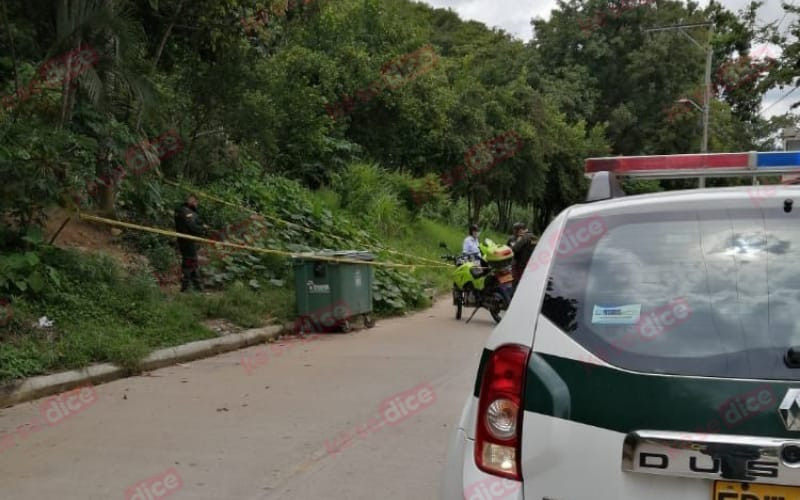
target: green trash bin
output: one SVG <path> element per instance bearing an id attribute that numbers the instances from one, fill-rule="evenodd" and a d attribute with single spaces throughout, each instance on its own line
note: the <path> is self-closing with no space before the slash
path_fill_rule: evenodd
<path id="1" fill-rule="evenodd" d="M 361 315 L 365 327 L 372 328 L 375 324 L 372 317 L 373 297 L 372 286 L 374 278 L 373 266 L 365 263 L 374 260 L 375 256 L 367 252 L 349 251 L 323 252 L 296 257 L 294 261 L 296 300 L 299 323 L 299 330 L 304 331 L 330 331 L 336 328 L 344 332 L 350 331 L 352 319 Z M 323 260 L 314 260 L 314 256 L 334 257 L 352 260 L 361 260 L 366 264 L 345 263 Z"/>

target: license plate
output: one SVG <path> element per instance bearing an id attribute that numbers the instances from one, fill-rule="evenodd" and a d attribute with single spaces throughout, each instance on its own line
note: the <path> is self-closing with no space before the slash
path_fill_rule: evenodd
<path id="1" fill-rule="evenodd" d="M 502 283 L 507 283 L 513 281 L 513 276 L 509 274 L 504 275 L 499 277 L 499 282 Z"/>
<path id="2" fill-rule="evenodd" d="M 796 500 L 800 499 L 800 487 L 795 487 L 734 482 L 716 481 L 714 488 L 714 494 L 711 500 Z"/>

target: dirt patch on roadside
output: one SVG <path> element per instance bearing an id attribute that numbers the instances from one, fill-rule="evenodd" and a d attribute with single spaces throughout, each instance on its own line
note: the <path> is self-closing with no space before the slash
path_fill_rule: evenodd
<path id="1" fill-rule="evenodd" d="M 69 219 L 54 242 L 55 246 L 62 248 L 71 248 L 86 252 L 99 253 L 104 253 L 112 257 L 126 268 L 147 264 L 147 259 L 140 255 L 127 251 L 120 243 L 119 238 L 122 232 L 118 229 L 78 219 L 76 215 L 70 213 L 60 208 L 55 208 L 47 211 L 47 220 L 44 228 L 46 241 L 50 241 L 64 222 Z"/>

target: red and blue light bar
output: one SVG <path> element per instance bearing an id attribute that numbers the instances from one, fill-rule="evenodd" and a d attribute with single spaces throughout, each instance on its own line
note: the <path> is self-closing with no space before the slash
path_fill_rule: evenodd
<path id="1" fill-rule="evenodd" d="M 769 175 L 788 173 L 800 174 L 800 151 L 788 152 L 762 152 L 695 154 L 648 156 L 593 158 L 586 160 L 586 173 L 590 175 L 599 172 L 606 171 L 621 176 L 659 179 L 701 177 L 717 177 Z"/>
<path id="2" fill-rule="evenodd" d="M 800 164 L 800 151 L 792 151 L 789 152 L 756 153 L 757 159 L 757 168 L 777 168 L 794 166 L 796 169 Z"/>

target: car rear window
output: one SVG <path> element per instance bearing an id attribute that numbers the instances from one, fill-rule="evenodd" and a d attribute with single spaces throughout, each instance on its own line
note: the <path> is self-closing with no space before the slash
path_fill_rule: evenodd
<path id="1" fill-rule="evenodd" d="M 637 371 L 706 376 L 779 379 L 800 379 L 800 369 L 787 368 L 782 359 L 790 346 L 800 346 L 800 224 L 796 212 L 786 213 L 781 209 L 762 210 L 750 203 L 747 207 L 612 215 L 570 220 L 555 247 L 542 313 L 561 329 L 596 356 L 616 366 Z"/>

